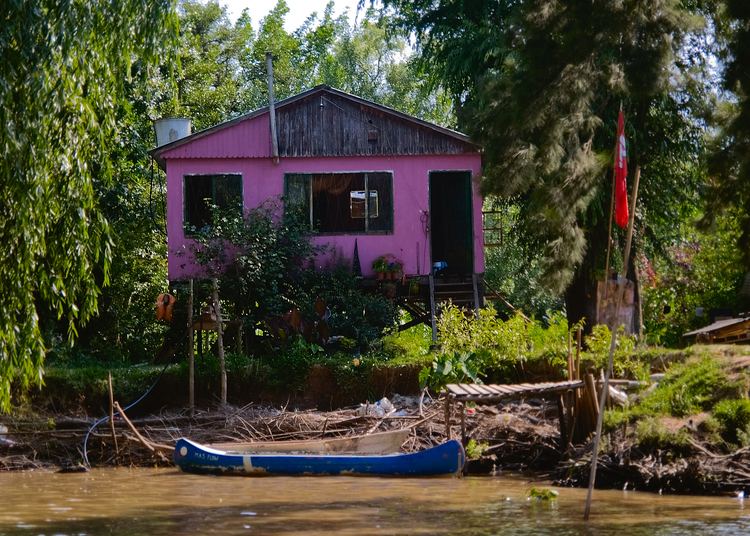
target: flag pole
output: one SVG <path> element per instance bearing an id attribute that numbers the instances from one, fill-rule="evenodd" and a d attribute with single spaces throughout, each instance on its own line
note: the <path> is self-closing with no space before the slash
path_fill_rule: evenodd
<path id="1" fill-rule="evenodd" d="M 618 328 L 617 321 L 622 301 L 626 276 L 628 272 L 637 198 L 640 176 L 640 166 L 637 166 L 635 173 L 630 215 L 623 261 L 624 265 L 623 274 L 618 279 L 617 285 L 614 317 L 611 323 L 611 341 L 609 350 L 608 363 L 605 373 L 601 396 L 599 402 L 599 412 L 596 426 L 587 494 L 584 515 L 584 522 L 589 519 L 592 496 L 595 482 L 598 457 L 603 420 L 604 411 L 609 389 L 609 382 L 613 364 L 614 353 L 616 345 Z"/>

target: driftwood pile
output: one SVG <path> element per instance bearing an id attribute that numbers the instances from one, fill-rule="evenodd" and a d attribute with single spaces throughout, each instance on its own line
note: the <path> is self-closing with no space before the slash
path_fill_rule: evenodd
<path id="1" fill-rule="evenodd" d="M 177 439 L 184 436 L 199 442 L 263 441 L 303 440 L 342 437 L 407 428 L 413 432 L 401 448 L 405 452 L 417 451 L 444 442 L 446 433 L 442 401 L 427 402 L 420 411 L 418 397 L 394 397 L 392 410 L 375 412 L 370 404 L 328 412 L 291 410 L 251 404 L 243 407 L 226 407 L 220 410 L 198 411 L 191 417 L 187 412 L 175 412 L 137 418 L 115 411 L 114 427 L 105 421 L 89 434 L 86 453 L 91 466 L 140 466 L 171 465 L 171 449 Z M 556 408 L 542 403 L 534 404 L 517 402 L 499 407 L 485 406 L 469 409 L 465 420 L 469 437 L 487 446 L 485 458 L 499 467 L 516 470 L 551 468 L 560 457 L 557 444 Z M 0 435 L 0 471 L 45 467 L 78 468 L 83 459 L 83 441 L 94 419 L 38 417 L 5 421 L 8 435 Z M 460 415 L 454 414 L 451 423 L 451 437 L 460 436 Z"/>
<path id="2" fill-rule="evenodd" d="M 728 454 L 712 452 L 710 445 L 691 438 L 686 445 L 678 448 L 645 450 L 636 445 L 620 432 L 605 436 L 609 442 L 609 447 L 600 454 L 597 475 L 597 487 L 675 493 L 716 494 L 742 492 L 746 495 L 750 488 L 750 447 L 740 448 Z M 591 456 L 591 445 L 584 445 L 569 453 L 569 458 L 560 463 L 555 473 L 556 484 L 578 487 L 587 485 Z"/>
<path id="3" fill-rule="evenodd" d="M 199 442 L 273 441 L 334 438 L 411 427 L 414 432 L 402 448 L 405 452 L 418 450 L 441 442 L 445 434 L 444 423 L 440 422 L 438 405 L 428 405 L 420 416 L 415 397 L 404 409 L 380 415 L 373 412 L 366 406 L 329 412 L 289 410 L 251 404 L 240 408 L 228 406 L 220 410 L 196 411 L 192 417 L 186 412 L 175 412 L 139 418 L 129 418 L 115 402 L 114 428 L 105 421 L 89 434 L 86 454 L 92 466 L 103 465 L 150 466 L 171 464 L 171 447 L 179 437 L 188 437 Z M 48 467 L 74 468 L 82 463 L 84 439 L 94 419 L 37 417 L 5 420 L 6 434 L 0 434 L 0 471 Z"/>
<path id="4" fill-rule="evenodd" d="M 417 451 L 445 441 L 446 433 L 442 400 L 424 405 L 421 415 L 417 397 L 394 397 L 394 408 L 384 414 L 372 411 L 370 405 L 328 412 L 295 410 L 256 405 L 197 412 L 191 417 L 186 411 L 130 419 L 131 425 L 121 416 L 115 418 L 114 435 L 108 422 L 101 423 L 89 436 L 87 452 L 91 466 L 171 466 L 171 447 L 178 438 L 184 436 L 202 442 L 303 440 L 342 437 L 406 428 L 413 432 L 401 448 L 405 452 Z M 482 459 L 469 465 L 471 472 L 534 471 L 555 479 L 559 485 L 586 486 L 591 455 L 590 444 L 561 450 L 556 404 L 533 400 L 468 408 L 465 420 L 467 436 L 481 445 Z M 714 447 L 695 438 L 680 449 L 641 449 L 624 433 L 616 432 L 607 436 L 597 475 L 597 487 L 711 494 L 750 490 L 750 448 L 743 448 L 729 454 L 715 452 Z M 83 458 L 83 441 L 94 419 L 54 417 L 4 419 L 0 426 L 0 470 L 43 468 L 80 469 Z M 452 437 L 461 437 L 460 414 L 455 411 L 450 424 Z"/>

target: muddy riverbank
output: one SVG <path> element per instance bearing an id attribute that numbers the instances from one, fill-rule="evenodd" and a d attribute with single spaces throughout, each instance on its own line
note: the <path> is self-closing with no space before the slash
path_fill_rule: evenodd
<path id="1" fill-rule="evenodd" d="M 3 419 L 0 440 L 0 470 L 43 468 L 58 470 L 83 470 L 85 457 L 93 467 L 118 466 L 172 466 L 170 447 L 180 436 L 190 437 L 200 442 L 310 439 L 338 437 L 404 428 L 410 429 L 411 433 L 401 449 L 406 452 L 419 450 L 445 441 L 447 430 L 441 401 L 426 399 L 420 412 L 418 397 L 394 395 L 385 409 L 377 404 L 365 404 L 327 412 L 252 404 L 242 407 L 227 407 L 221 410 L 198 410 L 192 417 L 185 411 L 169 411 L 132 419 L 132 427 L 121 417 L 116 417 L 113 428 L 107 420 L 93 427 L 94 418 L 38 415 Z M 538 399 L 500 405 L 468 408 L 465 417 L 467 448 L 470 459 L 466 471 L 472 474 L 532 473 L 538 478 L 548 478 L 563 486 L 583 487 L 587 484 L 591 445 L 584 444 L 560 450 L 556 407 Z M 666 493 L 733 494 L 750 492 L 750 449 L 740 448 L 727 454 L 714 451 L 712 445 L 696 440 L 669 448 L 664 445 L 647 446 L 635 443 L 619 430 L 606 434 L 597 482 L 599 488 L 632 489 Z M 454 414 L 450 423 L 451 437 L 461 437 L 460 415 Z"/>

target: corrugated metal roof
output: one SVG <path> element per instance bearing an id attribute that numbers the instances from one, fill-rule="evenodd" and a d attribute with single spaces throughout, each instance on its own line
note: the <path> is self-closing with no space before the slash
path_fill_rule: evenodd
<path id="1" fill-rule="evenodd" d="M 684 337 L 691 336 L 708 333 L 722 329 L 732 325 L 737 324 L 744 322 L 750 322 L 750 318 L 731 318 L 717 321 L 709 325 L 690 332 L 688 332 L 683 335 Z"/>
<path id="2" fill-rule="evenodd" d="M 381 104 L 370 101 L 326 85 L 318 85 L 308 90 L 279 101 L 275 104 L 277 111 L 317 93 L 328 93 L 377 110 L 428 129 L 475 147 L 478 151 L 482 149 L 465 134 L 422 120 Z M 251 119 L 268 112 L 270 107 L 265 106 L 256 110 L 195 133 L 180 139 L 153 149 L 149 153 L 162 168 L 164 165 L 162 154 L 173 149 L 237 124 L 237 123 Z"/>

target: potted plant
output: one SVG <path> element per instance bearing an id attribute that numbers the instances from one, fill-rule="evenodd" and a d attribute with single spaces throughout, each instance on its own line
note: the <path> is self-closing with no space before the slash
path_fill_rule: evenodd
<path id="1" fill-rule="evenodd" d="M 383 280 L 389 271 L 389 261 L 386 255 L 381 255 L 374 260 L 372 264 L 372 268 L 375 273 L 378 280 Z"/>
<path id="2" fill-rule="evenodd" d="M 400 279 L 402 273 L 403 267 L 403 262 L 395 258 L 391 257 L 388 263 L 388 269 L 389 279 L 396 280 Z"/>

